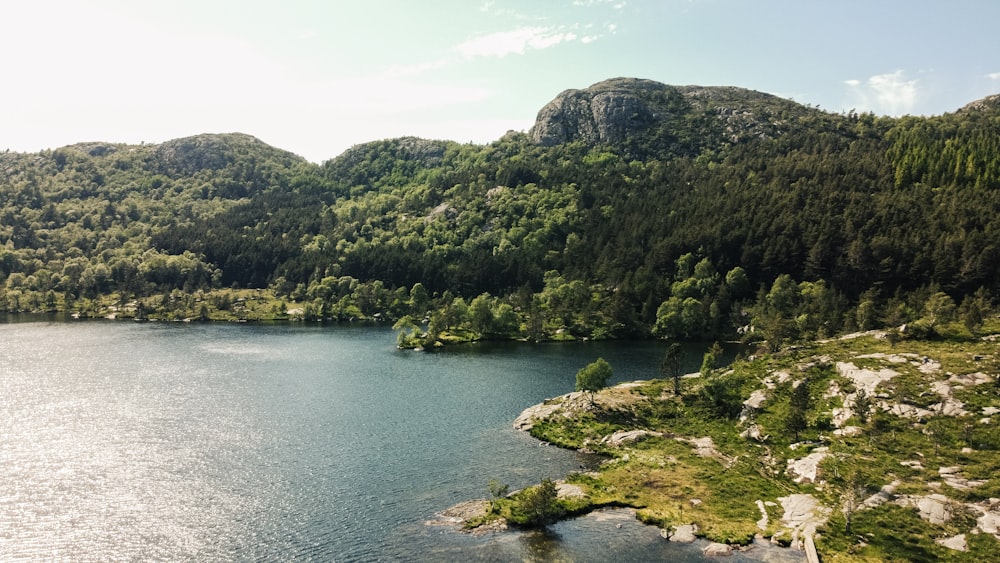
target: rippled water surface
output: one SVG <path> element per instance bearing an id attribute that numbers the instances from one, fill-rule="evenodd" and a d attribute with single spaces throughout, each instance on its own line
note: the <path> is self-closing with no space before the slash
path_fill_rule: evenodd
<path id="1" fill-rule="evenodd" d="M 599 343 L 564 345 L 472 345 L 432 354 L 396 351 L 393 332 L 379 327 L 334 327 L 150 324 L 119 322 L 12 322 L 0 324 L 0 560 L 132 561 L 316 560 L 320 561 L 561 560 L 585 561 L 669 559 L 700 560 L 697 550 L 668 544 L 652 529 L 617 511 L 557 524 L 547 533 L 512 533 L 475 537 L 426 523 L 439 511 L 459 501 L 486 496 L 486 482 L 494 477 L 517 488 L 592 464 L 595 460 L 539 443 L 511 429 L 511 422 L 526 406 L 572 390 L 577 369 L 601 355 L 610 361 L 619 380 L 653 376 L 662 351 L 655 343 Z"/>

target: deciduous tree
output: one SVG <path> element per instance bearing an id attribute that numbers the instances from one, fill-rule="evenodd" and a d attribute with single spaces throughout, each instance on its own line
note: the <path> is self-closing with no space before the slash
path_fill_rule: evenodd
<path id="1" fill-rule="evenodd" d="M 608 362 L 602 358 L 598 359 L 579 370 L 576 376 L 576 391 L 586 391 L 590 393 L 590 398 L 592 405 L 594 402 L 594 393 L 605 387 L 612 374 L 612 368 Z"/>

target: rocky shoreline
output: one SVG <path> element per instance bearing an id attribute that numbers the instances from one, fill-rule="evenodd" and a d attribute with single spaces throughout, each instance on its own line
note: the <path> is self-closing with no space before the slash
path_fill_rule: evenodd
<path id="1" fill-rule="evenodd" d="M 848 561 L 894 557 L 903 533 L 912 559 L 949 558 L 954 552 L 993 553 L 1000 537 L 1000 499 L 995 495 L 998 437 L 994 429 L 1000 409 L 994 389 L 1000 388 L 1000 359 L 990 337 L 957 347 L 947 342 L 910 341 L 903 347 L 875 334 L 858 334 L 852 338 L 805 344 L 786 353 L 743 361 L 705 375 L 684 376 L 682 395 L 675 395 L 672 382 L 663 380 L 632 381 L 590 393 L 570 392 L 524 409 L 513 423 L 514 428 L 560 446 L 607 457 L 598 471 L 570 474 L 559 486 L 559 498 L 569 498 L 570 517 L 618 506 L 633 511 L 635 519 L 661 528 L 660 536 L 673 542 L 698 542 L 705 554 L 721 555 L 767 544 L 793 560 L 819 561 L 818 553 L 838 554 Z M 793 426 L 793 397 L 803 384 L 809 393 L 801 422 Z M 486 514 L 486 503 L 465 519 L 449 512 L 461 526 L 497 518 Z M 730 401 L 719 411 L 719 401 Z"/>
<path id="2" fill-rule="evenodd" d="M 746 545 L 733 545 L 711 541 L 701 549 L 703 554 L 709 556 L 722 556 L 767 546 L 782 547 L 784 541 L 792 550 L 804 552 L 805 560 L 811 563 L 819 561 L 813 541 L 816 527 L 825 522 L 829 512 L 823 510 L 812 496 L 799 494 L 780 499 L 785 514 L 780 522 L 785 526 L 769 538 L 758 533 L 753 543 Z M 514 421 L 513 426 L 516 430 L 528 432 L 538 423 L 554 416 L 571 418 L 596 407 L 588 394 L 581 392 L 571 392 L 526 408 Z M 629 404 L 633 395 L 630 391 L 650 382 L 646 381 L 633 381 L 619 384 L 601 391 L 596 402 L 603 408 L 620 408 Z M 664 437 L 663 433 L 640 429 L 615 432 L 603 437 L 601 444 L 616 447 L 650 437 Z M 689 443 L 697 455 L 719 459 L 723 463 L 733 462 L 716 449 L 710 437 L 691 438 L 676 436 L 669 436 L 678 441 Z M 674 526 L 670 529 L 661 528 L 660 535 L 671 542 L 692 543 L 698 539 L 699 527 L 697 523 Z M 758 500 L 762 515 L 758 525 L 763 532 L 768 526 L 768 517 L 763 501 Z M 687 501 L 694 506 L 702 505 L 701 499 L 693 498 Z M 699 374 L 687 374 L 689 380 Z M 590 451 L 584 447 L 580 451 Z"/>
<path id="3" fill-rule="evenodd" d="M 785 506 L 791 549 L 760 534 L 755 537 L 753 542 L 746 545 L 731 545 L 700 538 L 698 523 L 659 529 L 659 535 L 671 543 L 691 544 L 706 556 L 725 556 L 737 553 L 749 554 L 758 553 L 768 561 L 818 561 L 810 538 L 817 522 L 814 510 L 817 503 L 804 499 L 810 495 L 797 495 Z M 438 513 L 426 525 L 449 526 L 462 532 L 474 535 L 484 535 L 503 532 L 511 529 L 503 518 L 488 519 L 491 501 L 484 499 L 477 499 L 456 504 Z M 528 432 L 536 423 L 557 415 L 568 418 L 595 407 L 588 393 L 572 392 L 526 408 L 513 422 L 513 428 Z M 597 393 L 597 404 L 606 407 L 612 405 L 620 407 L 628 403 L 631 390 L 647 382 L 635 381 L 620 384 Z M 640 440 L 648 436 L 660 434 L 642 430 L 615 433 L 604 438 L 603 444 L 618 446 Z M 680 441 L 688 441 L 701 456 L 724 458 L 713 446 L 711 437 L 690 439 L 676 438 Z M 560 499 L 586 497 L 583 487 L 561 480 L 555 482 Z M 634 509 L 595 505 L 583 514 L 573 514 L 574 518 L 608 510 L 626 510 L 633 519 L 637 517 Z M 767 516 L 762 507 L 763 521 L 762 529 L 766 527 Z M 690 503 L 695 506 L 701 504 L 700 500 L 691 498 Z M 586 453 L 592 453 L 586 448 L 579 448 Z M 808 526 L 808 533 L 801 534 Z M 806 543 L 812 549 L 806 551 Z"/>

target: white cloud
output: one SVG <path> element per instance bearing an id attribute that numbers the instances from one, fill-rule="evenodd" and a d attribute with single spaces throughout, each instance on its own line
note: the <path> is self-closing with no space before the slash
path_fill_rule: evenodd
<path id="1" fill-rule="evenodd" d="M 530 49 L 536 50 L 545 49 L 566 42 L 574 41 L 577 37 L 574 33 L 550 27 L 525 27 L 509 31 L 498 32 L 474 38 L 459 44 L 455 48 L 464 58 L 469 59 L 481 57 L 493 57 L 502 58 L 508 55 L 515 54 L 523 55 Z"/>
<path id="2" fill-rule="evenodd" d="M 917 95 L 917 80 L 904 80 L 902 70 L 892 73 L 873 76 L 869 78 L 868 85 L 875 94 L 878 104 L 882 107 L 886 108 L 889 114 L 896 115 L 907 113 L 915 106 Z"/>
<path id="3" fill-rule="evenodd" d="M 914 79 L 910 80 L 906 79 L 901 69 L 891 73 L 881 74 L 872 76 L 865 82 L 853 79 L 844 81 L 850 90 L 854 106 L 863 111 L 872 111 L 879 114 L 896 115 L 902 115 L 912 112 L 917 104 L 919 91 L 918 80 Z"/>
<path id="4" fill-rule="evenodd" d="M 995 80 L 1000 80 L 1000 72 L 993 72 L 995 73 L 990 73 L 986 75 L 988 79 Z"/>
<path id="5" fill-rule="evenodd" d="M 596 5 L 610 5 L 615 9 L 619 10 L 624 8 L 627 4 L 624 0 L 574 0 L 572 4 L 578 7 L 590 7 Z"/>

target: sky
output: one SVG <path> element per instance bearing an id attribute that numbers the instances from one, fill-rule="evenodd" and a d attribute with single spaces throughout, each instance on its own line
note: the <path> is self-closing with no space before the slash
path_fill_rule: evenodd
<path id="1" fill-rule="evenodd" d="M 0 151 L 34 152 L 80 142 L 155 143 L 201 133 L 243 132 L 317 163 L 335 157 L 353 145 L 402 135 L 487 144 L 511 130 L 528 131 L 540 109 L 564 90 L 582 88 L 613 77 L 639 77 L 673 85 L 736 86 L 769 93 L 832 112 L 872 112 L 879 115 L 941 115 L 1000 91 L 1000 41 L 996 33 L 1000 0 L 137 0 L 0 0 Z"/>

